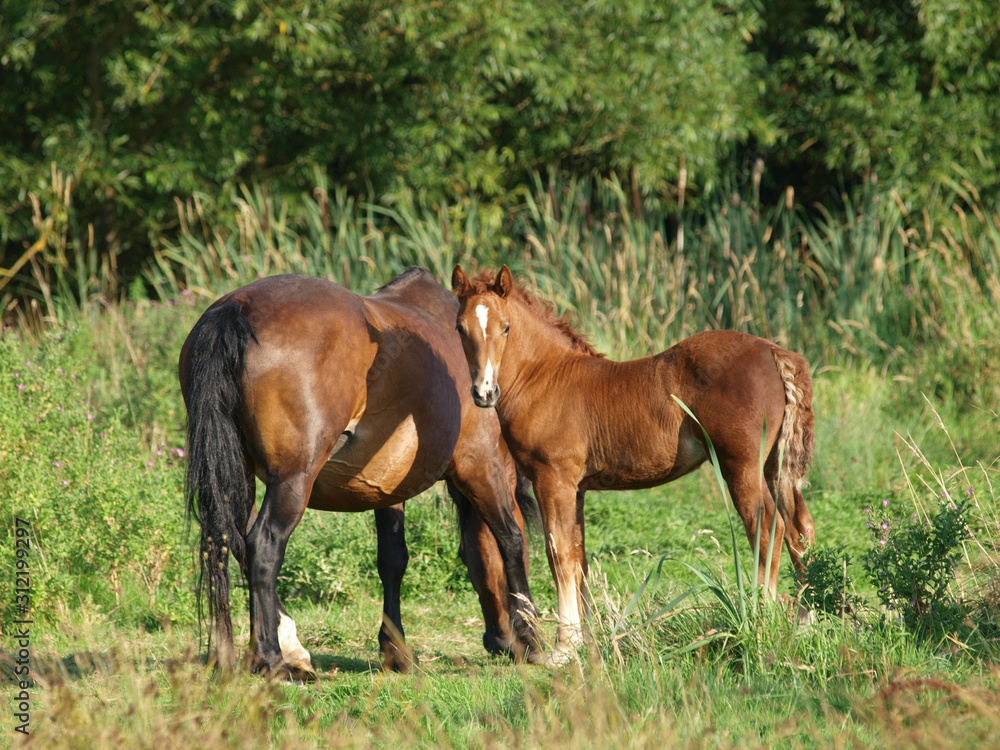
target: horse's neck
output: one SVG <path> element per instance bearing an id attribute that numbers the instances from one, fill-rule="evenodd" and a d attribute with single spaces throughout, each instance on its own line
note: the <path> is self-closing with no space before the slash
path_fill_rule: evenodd
<path id="1" fill-rule="evenodd" d="M 509 344 L 504 356 L 504 363 L 500 369 L 501 380 L 508 378 L 507 389 L 523 393 L 529 399 L 539 391 L 543 392 L 549 388 L 548 380 L 555 372 L 565 372 L 565 368 L 574 362 L 587 357 L 580 352 L 566 334 L 540 318 L 531 310 L 524 307 L 517 310 L 517 319 L 512 322 L 512 327 L 519 339 L 513 349 Z M 500 390 L 505 390 L 503 381 Z"/>

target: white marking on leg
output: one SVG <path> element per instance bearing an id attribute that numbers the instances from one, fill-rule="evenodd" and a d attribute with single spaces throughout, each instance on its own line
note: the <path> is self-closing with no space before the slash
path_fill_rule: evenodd
<path id="1" fill-rule="evenodd" d="M 489 309 L 484 305 L 481 304 L 476 306 L 476 314 L 482 329 L 484 340 L 486 340 L 486 334 Z"/>
<path id="2" fill-rule="evenodd" d="M 302 645 L 297 637 L 297 629 L 294 620 L 284 613 L 279 612 L 278 636 L 279 645 L 284 663 L 312 672 L 316 671 L 312 667 L 310 654 Z"/>
<path id="3" fill-rule="evenodd" d="M 557 594 L 558 628 L 555 646 L 547 661 L 555 667 L 566 663 L 572 658 L 577 647 L 582 644 L 582 629 L 581 625 L 579 592 L 577 583 L 581 573 L 578 563 L 574 561 L 560 560 L 559 550 L 554 533 L 550 533 L 548 541 L 552 559 L 559 561 L 555 575 Z"/>

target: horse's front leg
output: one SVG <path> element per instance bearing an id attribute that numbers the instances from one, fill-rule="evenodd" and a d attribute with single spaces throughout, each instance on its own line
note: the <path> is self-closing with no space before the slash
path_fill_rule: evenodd
<path id="1" fill-rule="evenodd" d="M 459 490 L 452 480 L 447 479 L 447 488 L 457 509 L 460 532 L 459 556 L 467 567 L 470 579 L 479 598 L 485 626 L 483 645 L 487 652 L 494 656 L 507 655 L 517 660 L 525 657 L 523 644 L 518 645 L 510 627 L 509 604 L 509 589 L 502 559 L 494 537 L 466 497 Z M 514 509 L 519 525 L 523 527 L 523 517 L 516 505 Z"/>
<path id="2" fill-rule="evenodd" d="M 503 572 L 508 589 L 509 626 L 516 638 L 509 645 L 514 658 L 538 664 L 544 660 L 541 638 L 537 624 L 537 613 L 527 576 L 527 546 L 522 526 L 518 524 L 513 495 L 513 481 L 508 488 L 506 473 L 499 461 L 466 464 L 465 460 L 457 460 L 451 478 L 460 492 L 467 498 L 482 521 L 492 534 L 502 562 Z M 483 578 L 483 583 L 492 588 L 502 579 L 498 576 Z M 502 609 L 498 607 L 494 624 L 504 630 Z M 475 566 L 470 566 L 470 573 L 475 580 L 476 573 Z M 481 605 L 485 601 L 481 593 Z M 484 617 L 488 614 L 484 606 Z M 480 554 L 484 548 L 478 547 Z"/>
<path id="3" fill-rule="evenodd" d="M 400 592 L 402 579 L 408 563 L 408 552 L 405 539 L 404 520 L 404 507 L 402 503 L 390 507 L 375 509 L 377 539 L 377 562 L 379 575 L 383 586 L 383 620 L 378 636 L 383 659 L 382 667 L 385 671 L 408 672 L 416 660 L 412 651 L 405 643 L 401 617 Z"/>
<path id="4" fill-rule="evenodd" d="M 542 514 L 545 531 L 546 551 L 556 586 L 559 623 L 555 647 L 549 660 L 556 664 L 564 663 L 583 641 L 582 622 L 588 611 L 586 583 L 587 565 L 584 538 L 584 523 L 583 514 L 584 492 L 578 490 L 576 484 L 561 472 L 540 472 L 535 481 L 535 492 Z"/>
<path id="5" fill-rule="evenodd" d="M 276 583 L 289 538 L 304 512 L 311 483 L 304 474 L 288 478 L 273 478 L 269 480 L 259 514 L 247 538 L 247 547 L 251 629 L 251 671 L 270 676 L 284 676 L 297 680 L 310 680 L 316 678 L 307 655 L 296 637 L 294 621 L 283 611 L 276 590 Z M 294 662 L 288 662 L 282 652 L 282 640 Z M 295 645 L 305 653 L 304 662 Z"/>

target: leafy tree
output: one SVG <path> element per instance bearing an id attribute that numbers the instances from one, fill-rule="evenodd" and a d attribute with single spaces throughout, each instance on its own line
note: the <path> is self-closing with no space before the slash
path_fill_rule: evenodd
<path id="1" fill-rule="evenodd" d="M 894 180 L 911 199 L 942 180 L 965 175 L 983 192 L 995 194 L 1000 185 L 1000 143 L 994 136 L 1000 117 L 1000 6 L 988 0 L 900 0 L 894 3 L 862 2 L 855 0 L 772 0 L 761 10 L 764 29 L 754 47 L 765 55 L 767 90 L 761 102 L 781 134 L 772 157 L 772 171 L 782 182 L 813 189 L 814 196 L 842 180 L 857 181 L 868 169 L 878 173 L 882 180 Z"/>
<path id="2" fill-rule="evenodd" d="M 698 1 L 567 4 L 553 1 L 319 0 L 273 4 L 252 0 L 197 3 L 21 0 L 6 3 L 0 34 L 0 121 L 0 199 L 4 244 L 18 254 L 33 235 L 26 192 L 44 193 L 52 162 L 72 177 L 75 214 L 81 225 L 94 224 L 101 248 L 146 248 L 173 225 L 175 197 L 199 192 L 209 212 L 215 200 L 230 200 L 240 182 L 267 177 L 280 191 L 311 187 L 316 166 L 355 194 L 382 195 L 404 185 L 432 200 L 459 200 L 473 193 L 497 201 L 539 169 L 553 165 L 580 173 L 634 172 L 637 182 L 657 190 L 675 178 L 682 156 L 696 180 L 709 181 L 716 171 L 718 150 L 754 131 L 766 138 L 766 122 L 756 114 L 751 60 L 744 51 L 757 19 L 743 0 L 708 5 Z"/>

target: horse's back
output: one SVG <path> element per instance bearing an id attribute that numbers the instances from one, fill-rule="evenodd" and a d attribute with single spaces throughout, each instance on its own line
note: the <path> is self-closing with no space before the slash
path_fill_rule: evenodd
<path id="1" fill-rule="evenodd" d="M 719 448 L 737 450 L 737 446 L 750 446 L 759 453 L 763 425 L 767 425 L 768 445 L 775 440 L 784 415 L 786 394 L 784 382 L 776 360 L 776 354 L 802 359 L 768 340 L 736 331 L 724 330 L 702 332 L 683 340 L 659 355 L 671 392 L 691 409 Z"/>
<path id="2" fill-rule="evenodd" d="M 429 271 L 416 267 L 411 267 L 373 294 L 363 299 L 373 324 L 378 328 L 397 327 L 407 328 L 418 325 L 436 333 L 449 333 L 454 329 L 458 308 L 458 302 L 454 295 L 439 283 Z"/>

